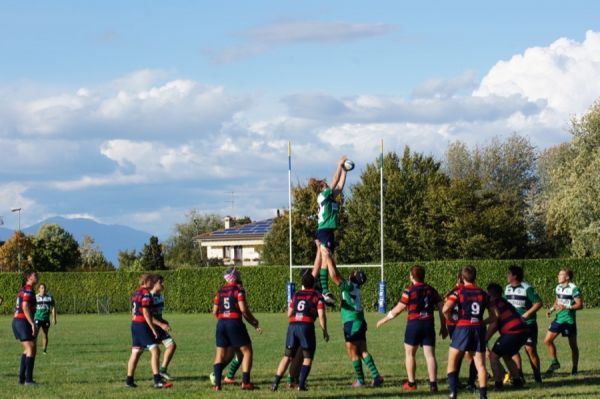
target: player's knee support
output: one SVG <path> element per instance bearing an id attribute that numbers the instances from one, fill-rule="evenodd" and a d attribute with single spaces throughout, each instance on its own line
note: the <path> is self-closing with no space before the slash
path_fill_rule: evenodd
<path id="1" fill-rule="evenodd" d="M 166 347 L 164 348 L 168 348 L 176 343 L 174 341 L 172 338 L 169 338 L 164 340 L 163 339 L 162 344 Z"/>
<path id="2" fill-rule="evenodd" d="M 314 355 L 314 350 L 309 350 L 303 349 L 302 351 L 304 359 L 312 359 Z"/>
<path id="3" fill-rule="evenodd" d="M 297 348 L 286 348 L 284 354 L 286 357 L 293 358 L 295 357 L 297 350 Z"/>

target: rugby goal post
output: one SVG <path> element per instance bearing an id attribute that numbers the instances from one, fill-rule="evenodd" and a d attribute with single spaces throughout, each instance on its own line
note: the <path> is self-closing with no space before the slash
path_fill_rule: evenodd
<path id="1" fill-rule="evenodd" d="M 378 287 L 378 310 L 381 314 L 386 312 L 386 305 L 387 285 L 384 278 L 384 202 L 383 187 L 384 149 L 383 139 L 381 139 L 380 146 L 379 173 L 380 171 L 380 221 L 379 225 L 380 235 L 380 264 L 357 264 L 337 265 L 337 268 L 380 268 L 380 279 Z M 292 159 L 291 142 L 288 142 L 288 222 L 289 238 L 288 236 L 289 254 L 289 278 L 287 286 L 287 303 L 289 304 L 295 291 L 295 285 L 293 281 L 293 269 L 304 269 L 308 268 L 312 269 L 313 265 L 293 265 L 293 251 L 292 240 L 293 236 L 292 227 L 292 185 L 291 181 L 292 167 Z"/>

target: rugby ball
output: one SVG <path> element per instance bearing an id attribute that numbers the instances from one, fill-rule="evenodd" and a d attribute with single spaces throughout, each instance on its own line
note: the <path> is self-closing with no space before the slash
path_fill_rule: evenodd
<path id="1" fill-rule="evenodd" d="M 345 161 L 343 166 L 346 171 L 350 171 L 354 169 L 355 165 L 353 161 L 349 160 L 345 160 Z"/>

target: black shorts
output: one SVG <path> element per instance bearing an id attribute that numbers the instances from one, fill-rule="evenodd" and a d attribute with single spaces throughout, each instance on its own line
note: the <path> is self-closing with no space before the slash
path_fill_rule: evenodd
<path id="1" fill-rule="evenodd" d="M 538 338 L 538 327 L 537 323 L 529 324 L 530 332 L 529 336 L 525 344 L 527 346 L 535 347 L 537 346 Z"/>
<path id="2" fill-rule="evenodd" d="M 432 319 L 428 320 L 408 320 L 405 333 L 404 343 L 413 346 L 435 346 L 436 336 L 434 321 L 435 320 Z"/>
<path id="3" fill-rule="evenodd" d="M 153 347 L 158 345 L 158 341 L 154 336 L 149 326 L 144 322 L 131 322 L 132 344 L 132 348 L 146 349 L 150 349 Z"/>
<path id="4" fill-rule="evenodd" d="M 364 321 L 356 320 L 358 321 L 344 323 L 343 329 L 344 333 L 345 342 L 351 342 L 366 341 L 367 323 Z"/>
<path id="5" fill-rule="evenodd" d="M 576 336 L 577 334 L 577 327 L 575 323 L 574 324 L 564 323 L 559 323 L 554 320 L 551 324 L 548 330 L 549 331 L 555 333 L 559 333 L 564 337 Z"/>
<path id="6" fill-rule="evenodd" d="M 12 322 L 12 327 L 14 335 L 16 339 L 22 342 L 29 341 L 34 341 L 35 337 L 33 334 L 32 328 L 27 319 L 21 319 L 15 318 Z"/>
<path id="7" fill-rule="evenodd" d="M 499 337 L 495 343 L 491 350 L 496 354 L 501 357 L 508 356 L 512 356 L 517 353 L 526 342 L 530 336 L 530 332 L 523 332 L 525 333 L 513 334 L 504 334 Z"/>
<path id="8" fill-rule="evenodd" d="M 158 337 L 158 341 L 161 342 L 172 338 L 169 333 L 165 331 L 161 328 L 157 326 L 155 326 L 155 329 L 157 333 Z"/>
<path id="9" fill-rule="evenodd" d="M 335 229 L 327 228 L 329 229 L 318 229 L 316 235 L 316 239 L 320 241 L 320 245 L 327 248 L 332 255 L 335 249 Z"/>
<path id="10" fill-rule="evenodd" d="M 39 320 L 35 319 L 34 321 L 36 325 L 38 328 L 42 328 L 49 329 L 50 327 L 50 322 L 49 320 L 45 321 L 43 320 Z"/>
<path id="11" fill-rule="evenodd" d="M 486 329 L 482 326 L 475 326 L 461 327 L 457 326 L 454 331 L 450 346 L 462 352 L 486 352 L 486 342 L 485 338 L 486 334 Z"/>
<path id="12" fill-rule="evenodd" d="M 305 354 L 313 355 L 316 349 L 316 343 L 315 328 L 313 323 L 304 323 L 298 322 L 296 323 L 290 323 L 288 327 L 286 342 L 286 348 L 285 352 L 286 356 L 294 357 L 298 349 L 301 348 Z"/>
<path id="13" fill-rule="evenodd" d="M 223 348 L 229 347 L 238 348 L 245 346 L 250 345 L 251 341 L 245 323 L 240 319 L 219 319 L 217 323 L 216 334 L 216 346 Z"/>

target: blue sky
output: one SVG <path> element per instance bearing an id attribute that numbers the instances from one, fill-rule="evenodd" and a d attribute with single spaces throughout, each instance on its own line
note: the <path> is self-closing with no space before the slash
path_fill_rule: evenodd
<path id="1" fill-rule="evenodd" d="M 287 205 L 287 140 L 294 142 L 294 179 L 331 175 L 336 159 L 343 153 L 356 160 L 358 168 L 376 157 L 378 139 L 383 138 L 389 150 L 401 150 L 404 145 L 441 157 L 448 143 L 459 139 L 473 146 L 515 132 L 527 136 L 540 150 L 568 139 L 568 118 L 583 113 L 600 95 L 600 4 L 585 2 L 502 2 L 501 6 L 475 2 L 306 2 L 256 1 L 251 2 L 139 1 L 69 2 L 5 1 L 0 12 L 0 196 L 0 213 L 7 227 L 17 227 L 9 208 L 20 205 L 24 226 L 53 215 L 90 217 L 103 222 L 130 225 L 166 238 L 188 209 L 265 218 Z M 234 209 L 229 201 L 234 191 Z"/>

